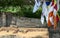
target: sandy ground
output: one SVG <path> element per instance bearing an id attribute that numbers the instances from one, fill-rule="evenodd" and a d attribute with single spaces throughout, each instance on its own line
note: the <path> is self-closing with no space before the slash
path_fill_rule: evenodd
<path id="1" fill-rule="evenodd" d="M 9 35 L 14 35 L 22 37 L 21 38 L 25 37 L 26 38 L 38 38 L 36 37 L 45 38 L 49 38 L 49 36 L 48 29 L 46 28 L 21 28 L 9 27 L 1 27 L 0 30 L 0 36 L 6 35 L 4 36 Z"/>

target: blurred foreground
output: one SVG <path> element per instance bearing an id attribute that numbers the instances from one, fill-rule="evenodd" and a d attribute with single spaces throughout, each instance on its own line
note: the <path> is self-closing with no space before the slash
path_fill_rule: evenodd
<path id="1" fill-rule="evenodd" d="M 23 28 L 11 27 L 1 27 L 0 30 L 0 38 L 49 38 L 49 33 L 47 28 Z"/>

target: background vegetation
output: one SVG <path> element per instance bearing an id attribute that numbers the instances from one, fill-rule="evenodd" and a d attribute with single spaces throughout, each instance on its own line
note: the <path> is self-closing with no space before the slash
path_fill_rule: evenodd
<path id="1" fill-rule="evenodd" d="M 38 11 L 35 13 L 31 12 L 33 11 L 34 1 L 35 0 L 0 0 L 0 12 L 11 13 L 14 15 L 12 16 L 20 16 L 18 17 L 22 16 L 32 18 L 40 18 L 42 10 L 41 6 Z M 58 11 L 58 12 L 60 16 L 60 11 Z M 50 0 L 50 1 L 51 1 L 52 0 Z"/>

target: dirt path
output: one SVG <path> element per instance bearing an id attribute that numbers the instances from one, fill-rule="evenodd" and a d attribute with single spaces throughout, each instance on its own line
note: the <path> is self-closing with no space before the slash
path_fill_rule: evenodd
<path id="1" fill-rule="evenodd" d="M 7 36 L 10 36 L 10 37 L 11 38 L 11 36 L 11 35 L 16 38 L 16 37 L 19 38 L 17 37 L 24 38 L 49 38 L 49 36 L 48 29 L 46 28 L 17 28 L 7 27 L 3 27 L 1 28 L 0 29 L 0 38 L 4 37 L 3 36 L 7 38 Z M 8 38 L 9 38 L 9 37 L 8 37 Z"/>

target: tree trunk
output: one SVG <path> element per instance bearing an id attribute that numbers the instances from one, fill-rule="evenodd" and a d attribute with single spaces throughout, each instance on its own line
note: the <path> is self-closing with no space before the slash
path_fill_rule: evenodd
<path id="1" fill-rule="evenodd" d="M 2 25 L 2 13 L 0 11 L 0 28 Z"/>
<path id="2" fill-rule="evenodd" d="M 6 27 L 10 26 L 12 19 L 12 14 L 10 13 L 6 13 Z"/>

